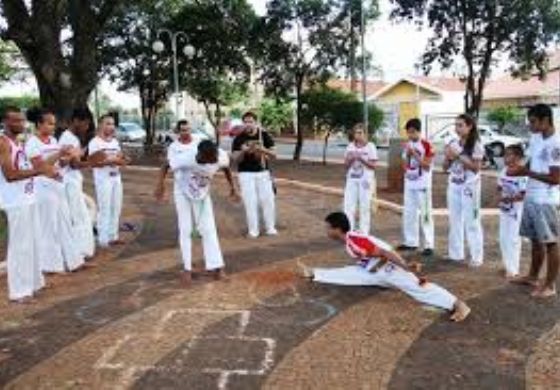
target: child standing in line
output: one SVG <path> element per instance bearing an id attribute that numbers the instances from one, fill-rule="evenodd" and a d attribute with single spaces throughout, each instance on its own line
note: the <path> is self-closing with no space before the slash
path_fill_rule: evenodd
<path id="1" fill-rule="evenodd" d="M 378 158 L 376 146 L 367 140 L 367 134 L 362 124 L 357 124 L 352 131 L 352 141 L 348 146 L 345 153 L 345 164 L 347 171 L 347 175 L 344 196 L 344 210 L 350 222 L 351 230 L 356 230 L 368 235 L 370 231 L 372 188 L 375 182 L 375 169 Z M 358 226 L 355 226 L 356 213 L 359 209 L 359 221 Z"/>
<path id="2" fill-rule="evenodd" d="M 502 258 L 506 273 L 506 278 L 511 279 L 517 277 L 519 273 L 521 246 L 520 227 L 523 210 L 523 201 L 525 196 L 528 180 L 527 176 L 511 176 L 507 173 L 517 171 L 523 167 L 524 153 L 522 145 L 510 145 L 505 150 L 504 160 L 506 166 L 502 171 L 498 179 L 498 190 L 500 193 L 500 218 L 499 235 Z"/>
<path id="3" fill-rule="evenodd" d="M 404 244 L 400 246 L 398 250 L 416 250 L 420 244 L 420 230 L 424 238 L 424 250 L 421 255 L 428 256 L 433 255 L 434 241 L 434 226 L 432 212 L 432 162 L 434 155 L 434 149 L 429 142 L 421 138 L 421 123 L 419 119 L 411 119 L 406 124 L 406 128 L 408 139 L 403 152 L 404 182 L 404 201 L 403 228 Z"/>

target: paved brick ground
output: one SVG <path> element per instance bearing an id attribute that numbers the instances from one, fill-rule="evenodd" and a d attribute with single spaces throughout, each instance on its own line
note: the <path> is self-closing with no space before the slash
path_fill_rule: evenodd
<path id="1" fill-rule="evenodd" d="M 485 218 L 486 244 L 486 266 L 475 271 L 444 262 L 440 255 L 426 262 L 430 278 L 468 300 L 474 310 L 471 318 L 461 325 L 450 324 L 443 313 L 426 309 L 397 292 L 366 288 L 347 288 L 311 285 L 296 276 L 297 262 L 313 265 L 339 265 L 347 262 L 343 251 L 324 238 L 322 217 L 340 205 L 340 198 L 281 187 L 279 193 L 280 236 L 249 241 L 241 237 L 244 229 L 242 209 L 224 199 L 225 187 L 221 181 L 214 189 L 214 201 L 223 248 L 230 277 L 217 283 L 201 275 L 190 289 L 181 288 L 177 280 L 179 270 L 173 205 L 158 205 L 150 199 L 154 173 L 131 170 L 125 173 L 125 219 L 138 225 L 138 232 L 126 235 L 127 244 L 123 249 L 100 252 L 96 268 L 69 276 L 51 279 L 53 287 L 41 294 L 36 304 L 22 306 L 0 303 L 0 385 L 11 389 L 102 389 L 125 388 L 150 389 L 387 389 L 477 389 L 558 388 L 558 366 L 560 362 L 560 305 L 557 300 L 539 304 L 530 299 L 524 289 L 508 286 L 497 274 L 496 220 Z M 382 210 L 374 218 L 375 232 L 392 242 L 399 242 L 399 216 Z M 445 253 L 446 218 L 437 218 L 437 253 Z M 0 293 L 5 297 L 5 282 L 1 282 Z M 200 260 L 198 244 L 194 256 Z"/>

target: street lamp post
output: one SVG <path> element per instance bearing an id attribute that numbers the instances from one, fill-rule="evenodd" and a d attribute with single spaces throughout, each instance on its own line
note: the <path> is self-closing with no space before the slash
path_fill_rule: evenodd
<path id="1" fill-rule="evenodd" d="M 363 0 L 360 2 L 361 10 L 361 37 L 362 59 L 362 88 L 363 110 L 363 120 L 365 128 L 366 133 L 369 134 L 369 112 L 367 98 L 367 85 L 366 74 L 367 66 L 366 61 L 365 38 L 365 32 L 366 24 L 365 15 L 364 4 Z"/>
<path id="2" fill-rule="evenodd" d="M 179 83 L 178 60 L 178 38 L 182 36 L 188 41 L 188 37 L 186 33 L 182 31 L 173 32 L 168 29 L 159 29 L 156 34 L 157 40 L 153 43 L 152 48 L 156 53 L 162 53 L 165 49 L 165 44 L 159 39 L 163 35 L 168 35 L 170 39 L 171 43 L 173 67 L 174 90 L 175 98 L 175 114 L 179 120 L 180 101 L 179 98 Z M 183 53 L 188 59 L 192 59 L 195 54 L 195 49 L 192 45 L 188 44 L 183 47 Z"/>

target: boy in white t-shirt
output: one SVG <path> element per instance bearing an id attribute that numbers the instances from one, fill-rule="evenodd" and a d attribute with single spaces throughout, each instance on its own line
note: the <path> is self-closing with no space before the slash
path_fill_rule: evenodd
<path id="1" fill-rule="evenodd" d="M 201 235 L 205 262 L 206 270 L 214 273 L 215 279 L 220 279 L 223 275 L 224 262 L 219 243 L 210 193 L 210 186 L 213 176 L 220 170 L 224 170 L 231 188 L 231 195 L 237 198 L 237 193 L 229 167 L 230 161 L 226 152 L 218 148 L 212 141 L 204 140 L 199 143 L 190 141 L 185 143 L 180 139 L 171 144 L 168 150 L 168 160 L 170 168 L 174 173 L 174 197 L 177 210 L 179 229 L 179 238 L 184 268 L 183 279 L 186 285 L 190 284 L 192 269 L 192 237 L 193 227 Z"/>
<path id="2" fill-rule="evenodd" d="M 375 167 L 378 159 L 377 154 L 377 150 L 374 144 L 367 141 L 367 135 L 362 124 L 358 124 L 353 129 L 352 134 L 353 140 L 348 146 L 345 153 L 345 165 L 347 170 L 346 183 L 344 195 L 344 210 L 350 222 L 351 230 L 356 230 L 368 235 L 370 231 L 372 188 L 375 184 Z M 358 226 L 355 224 L 356 214 L 359 209 L 359 219 Z"/>
<path id="3" fill-rule="evenodd" d="M 557 295 L 556 282 L 560 265 L 560 254 L 558 250 L 558 241 L 560 234 L 560 220 L 558 212 L 560 205 L 560 136 L 556 132 L 554 127 L 552 110 L 548 105 L 538 104 L 529 109 L 528 117 L 532 134 L 529 146 L 529 162 L 527 166 L 519 169 L 511 175 L 529 177 L 520 230 L 521 236 L 531 239 L 531 267 L 528 275 L 515 280 L 516 282 L 533 286 L 532 296 L 538 298 L 549 298 Z M 539 280 L 539 274 L 546 260 L 546 278 L 542 284 Z"/>
<path id="4" fill-rule="evenodd" d="M 83 191 L 83 176 L 80 169 L 89 168 L 90 164 L 86 161 L 83 161 L 84 152 L 80 139 L 84 137 L 91 123 L 91 115 L 87 109 L 75 109 L 72 115 L 71 127 L 63 132 L 59 140 L 59 145 L 63 146 L 71 147 L 79 153 L 63 168 L 64 173 L 63 180 L 65 188 L 65 192 L 69 207 L 72 225 L 77 244 L 83 256 L 89 258 L 93 257 L 95 250 L 95 241 L 93 231 L 93 224 Z"/>
<path id="5" fill-rule="evenodd" d="M 518 276 L 520 263 L 521 247 L 520 227 L 523 208 L 523 202 L 527 186 L 527 177 L 521 176 L 510 176 L 510 174 L 522 168 L 524 156 L 523 146 L 519 145 L 510 145 L 505 150 L 504 161 L 506 166 L 502 171 L 498 179 L 498 190 L 500 194 L 500 218 L 499 235 L 502 258 L 506 273 L 506 277 L 510 279 Z"/>
<path id="6" fill-rule="evenodd" d="M 124 243 L 119 237 L 119 221 L 122 207 L 123 191 L 120 168 L 129 162 L 122 151 L 119 143 L 115 136 L 115 121 L 111 115 L 104 115 L 99 119 L 97 136 L 92 139 L 88 146 L 88 159 L 92 164 L 98 211 L 97 223 L 98 239 L 100 247 L 107 247 L 111 245 L 119 245 Z"/>
<path id="7" fill-rule="evenodd" d="M 432 214 L 432 162 L 434 155 L 434 149 L 429 142 L 421 138 L 421 123 L 419 119 L 410 119 L 406 125 L 408 140 L 403 151 L 404 185 L 404 201 L 403 228 L 404 244 L 399 246 L 398 250 L 416 250 L 420 243 L 420 231 L 422 231 L 424 239 L 424 250 L 421 255 L 428 256 L 433 255 L 434 241 L 434 226 Z"/>

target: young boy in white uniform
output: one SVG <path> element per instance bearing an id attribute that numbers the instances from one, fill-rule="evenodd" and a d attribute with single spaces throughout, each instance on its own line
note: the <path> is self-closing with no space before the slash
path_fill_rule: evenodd
<path id="1" fill-rule="evenodd" d="M 432 162 L 434 155 L 434 149 L 429 142 L 421 138 L 421 123 L 419 119 L 412 119 L 407 122 L 406 127 L 408 139 L 403 151 L 404 183 L 404 201 L 403 228 L 404 244 L 400 246 L 398 250 L 416 250 L 420 243 L 420 231 L 422 231 L 424 239 L 424 250 L 421 255 L 428 256 L 433 255 L 434 241 L 434 225 L 432 213 Z"/>
<path id="2" fill-rule="evenodd" d="M 510 145 L 505 150 L 504 160 L 506 166 L 502 171 L 498 179 L 498 190 L 500 194 L 500 216 L 499 235 L 502 258 L 506 273 L 506 278 L 511 279 L 517 277 L 519 273 L 521 250 L 521 246 L 520 227 L 523 209 L 523 202 L 526 191 L 528 178 L 521 176 L 512 176 L 508 173 L 514 173 L 518 170 L 523 167 L 524 152 L 522 145 Z"/>
<path id="3" fill-rule="evenodd" d="M 81 253 L 87 258 L 93 257 L 95 250 L 95 242 L 93 232 L 93 226 L 83 190 L 83 176 L 80 170 L 90 166 L 83 158 L 85 152 L 82 148 L 80 138 L 84 137 L 90 125 L 91 117 L 87 109 L 78 109 L 73 111 L 71 128 L 64 131 L 59 140 L 59 145 L 62 147 L 68 146 L 79 152 L 63 169 L 64 171 L 63 177 L 66 195 L 70 211 L 70 216 L 75 237 Z"/>
<path id="4" fill-rule="evenodd" d="M 41 175 L 35 179 L 40 226 L 39 244 L 40 250 L 40 260 L 43 271 L 49 273 L 60 273 L 76 270 L 84 265 L 84 257 L 80 252 L 72 226 L 69 208 L 63 182 L 63 171 L 59 170 L 59 176 L 55 179 Z M 56 119 L 53 113 L 47 110 L 42 110 L 37 113 L 36 124 L 36 135 L 30 136 L 25 145 L 26 154 L 30 159 L 34 167 L 38 168 L 43 164 L 56 163 L 59 168 L 63 161 L 68 162 L 76 151 L 71 147 L 61 147 L 53 136 L 56 123 Z"/>
<path id="5" fill-rule="evenodd" d="M 322 269 L 324 268 L 303 269 L 304 276 L 311 278 L 314 282 L 350 286 L 376 286 L 386 288 L 396 288 L 420 302 L 447 310 L 451 312 L 451 320 L 458 322 L 462 321 L 470 314 L 470 308 L 462 301 L 446 290 L 435 284 L 427 282 L 417 277 L 409 268 L 405 260 L 400 257 L 387 243 L 374 237 L 350 231 L 349 221 L 345 214 L 340 212 L 336 212 L 326 216 L 327 234 L 331 239 L 345 243 L 347 252 L 351 257 L 357 260 L 357 264 L 340 268 Z"/>
<path id="6" fill-rule="evenodd" d="M 183 280 L 186 284 L 190 283 L 192 268 L 192 233 L 194 228 L 201 237 L 202 241 L 206 270 L 214 273 L 216 279 L 222 278 L 224 262 L 219 243 L 210 193 L 210 184 L 214 175 L 219 170 L 224 170 L 230 184 L 232 196 L 237 196 L 229 166 L 229 158 L 226 152 L 220 149 L 211 141 L 205 140 L 198 143 L 194 142 L 184 143 L 180 139 L 169 146 L 168 153 L 168 160 L 170 168 L 174 173 L 174 197 L 177 210 L 180 238 L 179 238 L 184 268 Z"/>
<path id="7" fill-rule="evenodd" d="M 35 197 L 34 178 L 39 175 L 54 177 L 58 175 L 57 170 L 51 164 L 44 164 L 39 168 L 33 168 L 26 155 L 22 144 L 17 137 L 25 131 L 25 117 L 18 108 L 8 107 L 3 114 L 4 133 L 0 138 L 0 205 L 7 215 L 8 225 L 7 274 L 9 299 L 18 302 L 24 302 L 32 298 L 35 292 L 42 288 L 45 284 L 40 262 L 37 234 L 40 234 L 38 214 Z"/>
<path id="8" fill-rule="evenodd" d="M 465 250 L 464 246 L 465 236 L 469 247 L 471 257 L 470 266 L 477 267 L 483 265 L 483 232 L 480 212 L 481 192 L 480 168 L 484 155 L 484 150 L 479 138 L 475 119 L 468 115 L 459 115 L 456 120 L 456 131 L 459 138 L 446 146 L 445 153 L 444 169 L 449 171 L 449 182 L 447 190 L 447 200 L 449 212 L 449 259 L 458 262 L 465 260 Z"/>
<path id="9" fill-rule="evenodd" d="M 365 234 L 369 234 L 370 230 L 372 190 L 372 186 L 375 185 L 375 168 L 378 157 L 376 148 L 374 144 L 367 141 L 367 136 L 362 124 L 354 126 L 352 133 L 353 140 L 348 146 L 345 153 L 345 164 L 347 171 L 346 183 L 344 195 L 344 210 L 350 221 L 351 226 L 351 230 L 356 230 Z M 356 214 L 359 209 L 359 219 L 358 228 L 355 224 Z"/>
<path id="10" fill-rule="evenodd" d="M 121 178 L 120 167 L 125 166 L 127 161 L 115 136 L 115 125 L 114 118 L 109 115 L 104 115 L 99 120 L 98 134 L 90 142 L 88 146 L 89 160 L 92 164 L 98 211 L 97 223 L 98 239 L 99 245 L 106 248 L 112 245 L 119 245 L 124 243 L 119 237 L 119 221 L 122 208 L 123 190 Z"/>

